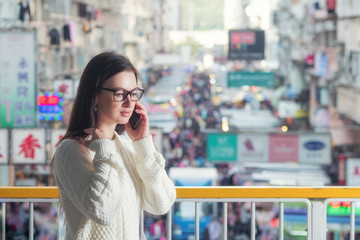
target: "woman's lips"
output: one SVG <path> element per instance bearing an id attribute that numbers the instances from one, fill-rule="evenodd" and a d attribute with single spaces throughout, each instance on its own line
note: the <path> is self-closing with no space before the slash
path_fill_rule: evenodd
<path id="1" fill-rule="evenodd" d="M 122 115 L 120 116 L 125 117 L 130 117 L 132 112 L 130 111 L 123 111 L 119 113 Z"/>

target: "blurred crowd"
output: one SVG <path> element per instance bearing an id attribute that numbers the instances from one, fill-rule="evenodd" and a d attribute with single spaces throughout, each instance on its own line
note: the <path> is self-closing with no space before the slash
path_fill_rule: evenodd
<path id="1" fill-rule="evenodd" d="M 170 143 L 169 157 L 169 167 L 186 167 L 190 166 L 195 167 L 201 167 L 205 165 L 206 149 L 206 140 L 205 129 L 215 129 L 221 126 L 221 116 L 219 110 L 219 108 L 212 103 L 211 94 L 211 86 L 208 75 L 199 73 L 191 73 L 188 77 L 186 86 L 184 86 L 179 94 L 177 99 L 178 105 L 175 112 L 177 119 L 177 125 L 169 135 Z"/>

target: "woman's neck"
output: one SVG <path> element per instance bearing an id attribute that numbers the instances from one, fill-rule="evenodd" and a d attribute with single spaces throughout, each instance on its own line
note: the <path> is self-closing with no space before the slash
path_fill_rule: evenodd
<path id="1" fill-rule="evenodd" d="M 114 134 L 116 125 L 109 125 L 101 124 L 97 124 L 96 127 L 97 128 L 102 132 L 104 137 L 107 139 L 113 140 L 115 135 Z"/>

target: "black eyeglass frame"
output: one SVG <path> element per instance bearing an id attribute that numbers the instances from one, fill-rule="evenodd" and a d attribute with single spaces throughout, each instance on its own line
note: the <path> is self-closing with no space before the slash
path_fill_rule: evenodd
<path id="1" fill-rule="evenodd" d="M 137 87 L 134 89 L 130 91 L 127 90 L 122 88 L 112 89 L 101 87 L 100 88 L 100 89 L 112 92 L 114 93 L 113 98 L 114 101 L 117 102 L 121 102 L 126 100 L 130 93 L 130 100 L 134 102 L 139 101 L 142 97 L 144 93 L 145 90 L 141 88 Z M 124 91 L 125 94 L 123 94 L 123 100 L 119 101 L 117 101 L 115 100 L 115 96 L 116 92 L 121 91 L 119 90 Z M 137 90 L 141 92 L 141 93 L 140 97 L 138 99 L 134 100 L 133 101 L 132 96 L 131 94 Z"/>

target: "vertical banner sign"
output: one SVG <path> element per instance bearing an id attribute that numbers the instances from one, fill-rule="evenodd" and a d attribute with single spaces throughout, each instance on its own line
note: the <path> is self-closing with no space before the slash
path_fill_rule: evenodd
<path id="1" fill-rule="evenodd" d="M 346 161 L 346 182 L 348 186 L 360 186 L 360 158 L 348 158 Z"/>
<path id="2" fill-rule="evenodd" d="M 45 129 L 37 128 L 31 129 L 12 129 L 12 148 L 13 164 L 44 164 L 46 160 L 45 153 L 46 149 L 45 144 Z"/>
<path id="3" fill-rule="evenodd" d="M 207 136 L 207 158 L 209 161 L 218 162 L 236 162 L 237 160 L 237 134 L 215 133 L 208 133 Z"/>
<path id="4" fill-rule="evenodd" d="M 238 135 L 238 160 L 241 162 L 268 162 L 269 138 L 270 137 L 266 134 L 243 133 Z"/>
<path id="5" fill-rule="evenodd" d="M 36 123 L 36 118 L 35 114 L 36 108 L 35 104 L 36 100 L 36 95 L 35 88 L 36 84 L 35 77 L 35 32 L 4 32 L 0 32 L 0 127 L 34 127 Z"/>
<path id="6" fill-rule="evenodd" d="M 8 155 L 9 157 L 8 150 L 8 130 L 6 129 L 0 129 L 0 164 L 7 164 L 8 162 Z"/>
<path id="7" fill-rule="evenodd" d="M 57 147 L 57 144 L 60 139 L 65 135 L 66 129 L 52 129 L 51 132 L 51 159 L 54 154 Z"/>

